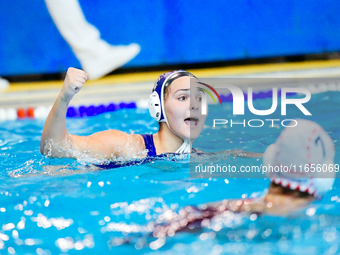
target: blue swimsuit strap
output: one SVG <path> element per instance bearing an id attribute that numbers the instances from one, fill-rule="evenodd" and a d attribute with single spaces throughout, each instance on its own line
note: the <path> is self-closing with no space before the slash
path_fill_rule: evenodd
<path id="1" fill-rule="evenodd" d="M 158 155 L 157 156 L 155 145 L 154 147 L 153 135 L 149 134 L 144 134 L 140 136 L 142 136 L 144 140 L 146 150 L 147 148 L 148 150 L 148 154 L 146 158 L 138 159 L 125 162 L 115 161 L 111 161 L 104 164 L 99 165 L 95 165 L 103 169 L 111 169 L 115 168 L 131 166 L 136 165 L 140 165 L 146 163 L 153 162 L 156 160 L 162 160 L 167 159 L 167 160 L 171 159 L 172 156 L 176 155 L 176 153 L 169 153 Z M 171 160 L 176 162 L 176 159 Z M 194 148 L 192 152 L 195 152 Z"/>
<path id="2" fill-rule="evenodd" d="M 155 145 L 154 147 L 153 135 L 151 134 L 142 134 L 144 135 L 140 135 L 143 137 L 145 145 L 145 147 L 148 151 L 148 157 L 152 157 L 157 155 Z"/>

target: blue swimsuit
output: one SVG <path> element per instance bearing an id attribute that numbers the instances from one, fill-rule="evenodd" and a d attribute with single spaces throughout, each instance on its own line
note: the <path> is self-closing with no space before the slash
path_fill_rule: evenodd
<path id="1" fill-rule="evenodd" d="M 154 143 L 153 136 L 152 134 L 145 134 L 141 135 L 144 139 L 145 147 L 148 151 L 147 158 L 137 159 L 125 162 L 115 161 L 111 161 L 101 165 L 95 165 L 101 168 L 108 169 L 135 165 L 139 165 L 144 163 L 148 163 L 152 162 L 156 160 L 165 160 L 165 159 L 173 161 L 178 161 L 178 159 L 174 158 L 170 158 L 179 154 L 175 153 L 167 153 L 159 155 L 157 155 L 156 150 Z M 196 152 L 194 149 L 191 151 Z"/>
<path id="2" fill-rule="evenodd" d="M 106 169 L 110 169 L 115 168 L 127 166 L 138 165 L 145 163 L 148 163 L 158 159 L 164 159 L 165 155 L 164 154 L 160 155 L 157 155 L 155 145 L 154 147 L 153 135 L 151 134 L 144 134 L 140 136 L 142 136 L 144 140 L 145 146 L 145 147 L 148 151 L 147 157 L 142 159 L 132 160 L 124 163 L 117 161 L 111 161 L 105 164 L 99 165 L 97 165 L 98 167 Z"/>
<path id="3" fill-rule="evenodd" d="M 144 134 L 140 136 L 144 137 L 142 138 L 144 139 L 145 147 L 148 151 L 148 155 L 146 156 L 151 157 L 152 157 L 157 155 L 155 145 L 154 147 L 153 135 L 151 134 Z"/>

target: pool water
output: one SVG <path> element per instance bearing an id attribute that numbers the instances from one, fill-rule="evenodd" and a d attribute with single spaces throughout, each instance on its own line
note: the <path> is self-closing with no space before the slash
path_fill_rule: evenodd
<path id="1" fill-rule="evenodd" d="M 111 251 L 115 254 L 249 254 L 334 254 L 340 252 L 340 198 L 338 191 L 340 184 L 337 178 L 332 190 L 327 193 L 321 201 L 314 202 L 311 207 L 288 217 L 260 216 L 256 218 L 242 217 L 238 215 L 218 219 L 209 227 L 193 233 L 183 232 L 177 234 L 164 242 L 148 237 L 146 226 L 151 223 L 167 210 L 177 211 L 187 205 L 195 205 L 227 198 L 258 197 L 265 194 L 269 179 L 226 179 L 222 178 L 196 179 L 190 178 L 189 161 L 157 161 L 141 165 L 104 170 L 99 170 L 85 160 L 47 159 L 39 153 L 40 138 L 43 128 L 44 120 L 19 120 L 0 123 L 0 254 L 107 254 Z M 219 116 L 217 108 L 211 107 L 205 128 L 194 147 L 214 151 L 239 148 L 249 151 L 263 152 L 268 145 L 274 142 L 283 128 L 279 126 L 272 128 L 266 127 L 253 130 L 238 128 L 222 128 L 214 130 L 220 135 L 228 137 L 206 147 L 213 135 L 211 131 L 211 118 Z M 147 109 L 128 109 L 88 118 L 68 120 L 67 126 L 70 133 L 81 135 L 87 135 L 107 129 L 117 129 L 130 133 L 152 133 L 157 131 L 158 124 L 150 118 Z M 312 96 L 311 102 L 326 102 L 326 104 L 307 103 L 306 106 L 314 116 L 309 118 L 321 124 L 333 139 L 338 152 L 340 135 L 338 120 L 340 105 L 340 92 L 326 92 Z M 259 163 L 258 159 L 225 158 L 237 164 Z M 267 107 L 272 101 L 265 99 L 256 101 L 257 107 Z M 118 245 L 117 241 L 127 237 L 134 241 L 129 244 Z M 223 107 L 228 110 L 232 105 L 226 102 Z M 335 163 L 339 163 L 340 156 L 337 151 Z"/>

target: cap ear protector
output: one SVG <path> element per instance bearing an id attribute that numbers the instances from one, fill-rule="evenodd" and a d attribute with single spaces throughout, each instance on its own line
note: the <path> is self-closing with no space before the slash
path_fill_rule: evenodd
<path id="1" fill-rule="evenodd" d="M 160 121 L 161 115 L 161 104 L 158 93 L 155 91 L 150 94 L 148 101 L 148 107 L 151 117 L 155 119 L 156 121 Z"/>

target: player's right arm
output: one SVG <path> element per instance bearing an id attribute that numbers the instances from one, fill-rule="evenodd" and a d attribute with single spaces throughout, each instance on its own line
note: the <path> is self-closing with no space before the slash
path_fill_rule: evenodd
<path id="1" fill-rule="evenodd" d="M 77 137 L 73 138 L 68 132 L 66 128 L 66 115 L 69 104 L 72 99 L 81 89 L 88 78 L 88 74 L 81 70 L 73 68 L 69 68 L 66 75 L 63 85 L 62 89 L 57 97 L 53 106 L 46 120 L 41 139 L 40 144 L 40 150 L 42 154 L 47 155 L 53 157 L 61 157 L 65 156 L 63 152 L 67 142 L 79 148 L 82 144 L 85 144 L 86 140 Z M 49 140 L 51 142 L 48 144 Z M 79 146 L 76 144 L 79 143 Z"/>
<path id="2" fill-rule="evenodd" d="M 97 158 L 111 159 L 113 157 L 125 157 L 129 158 L 134 156 L 141 157 L 140 152 L 146 149 L 145 148 L 143 139 L 140 135 L 128 134 L 124 132 L 116 130 L 109 130 L 96 133 L 89 136 L 79 136 L 70 134 L 66 128 L 66 115 L 69 104 L 72 99 L 80 90 L 88 78 L 88 74 L 81 70 L 73 68 L 69 68 L 64 81 L 63 87 L 56 100 L 46 120 L 40 144 L 40 149 L 41 153 L 49 157 L 66 158 L 77 158 L 76 152 L 84 153 L 90 156 Z"/>
<path id="3" fill-rule="evenodd" d="M 47 149 L 46 144 L 48 140 L 53 141 L 54 144 L 58 144 L 70 138 L 68 132 L 66 128 L 66 115 L 68 106 L 73 97 L 78 93 L 88 78 L 88 74 L 81 70 L 73 68 L 69 68 L 66 75 L 62 89 L 59 94 L 46 120 L 40 144 L 40 150 L 42 154 L 47 155 Z"/>

